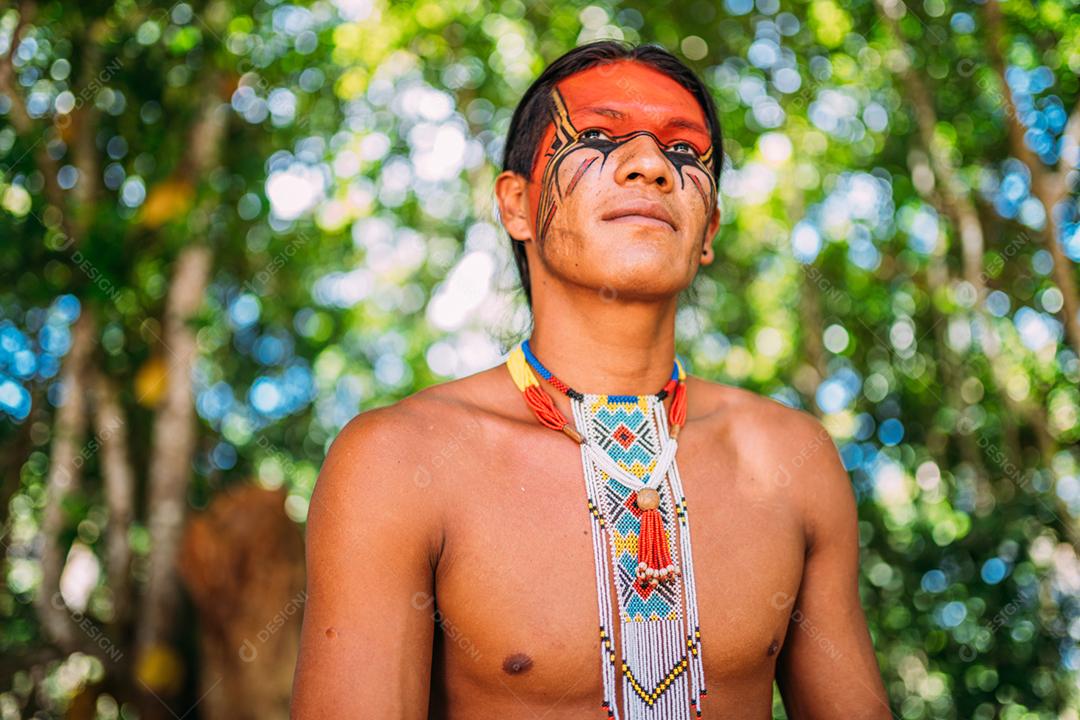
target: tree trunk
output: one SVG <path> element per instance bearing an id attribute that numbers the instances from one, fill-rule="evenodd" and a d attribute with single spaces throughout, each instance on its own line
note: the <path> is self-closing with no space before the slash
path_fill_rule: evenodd
<path id="1" fill-rule="evenodd" d="M 188 325 L 201 304 L 208 279 L 211 256 L 209 249 L 198 244 L 184 248 L 177 260 L 168 296 L 162 342 L 168 355 L 166 389 L 154 426 L 149 474 L 148 525 L 151 541 L 148 566 L 149 575 L 137 633 L 137 645 L 140 658 L 159 650 L 168 641 L 170 624 L 176 610 L 177 588 L 175 573 L 177 551 L 187 502 L 187 491 L 196 444 L 196 421 L 193 404 L 191 374 L 197 353 L 195 333 Z"/>
<path id="2" fill-rule="evenodd" d="M 176 613 L 178 584 L 176 574 L 177 555 L 186 509 L 192 459 L 196 450 L 197 432 L 191 374 L 197 355 L 196 336 L 190 324 L 201 305 L 210 274 L 212 254 L 208 246 L 193 244 L 182 250 L 176 261 L 166 305 L 161 342 L 167 355 L 166 390 L 155 417 L 148 476 L 148 528 L 150 536 L 149 573 L 136 630 L 136 651 L 140 668 L 162 672 L 148 672 L 147 676 L 163 683 L 160 688 L 140 677 L 151 694 L 143 697 L 143 714 L 161 715 L 163 701 L 160 695 L 168 695 L 176 689 L 172 684 L 180 670 L 171 666 L 176 657 L 170 646 L 171 625 Z M 217 164 L 228 115 L 216 93 L 217 77 L 209 73 L 203 81 L 207 91 L 201 113 L 189 129 L 188 154 L 177 173 L 179 180 L 194 188 Z M 189 232 L 196 233 L 194 222 L 189 218 Z"/>
<path id="3" fill-rule="evenodd" d="M 101 467 L 108 518 L 105 541 L 105 562 L 108 585 L 113 597 L 113 612 L 112 623 L 115 637 L 121 637 L 130 613 L 130 578 L 131 551 L 128 539 L 128 531 L 134 518 L 134 500 L 135 474 L 130 461 L 126 417 L 113 383 L 99 372 L 94 381 L 94 421 L 101 448 Z"/>
<path id="4" fill-rule="evenodd" d="M 286 720 L 289 715 L 289 702 L 304 600 L 304 547 L 298 527 L 284 514 L 284 492 L 244 486 L 217 495 L 206 511 L 190 519 L 185 530 L 180 559 L 180 574 L 199 612 L 200 672 L 200 716 L 206 720 Z"/>
<path id="5" fill-rule="evenodd" d="M 36 600 L 36 607 L 46 636 L 63 649 L 71 651 L 79 644 L 79 636 L 59 592 L 60 578 L 66 559 L 66 547 L 59 538 L 65 526 L 64 501 L 80 480 L 84 460 L 82 456 L 87 425 L 86 390 L 86 367 L 94 345 L 96 324 L 90 310 L 86 306 L 72 328 L 72 340 L 68 355 L 64 358 L 61 379 L 63 390 L 63 401 L 57 411 L 50 453 L 50 462 L 46 485 L 46 498 L 41 528 L 42 545 L 41 556 L 42 580 Z"/>

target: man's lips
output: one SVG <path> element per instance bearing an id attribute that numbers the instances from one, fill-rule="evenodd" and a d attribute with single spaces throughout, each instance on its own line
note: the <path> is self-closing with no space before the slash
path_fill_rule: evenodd
<path id="1" fill-rule="evenodd" d="M 648 201 L 634 201 L 619 206 L 604 213 L 601 219 L 607 221 L 623 219 L 630 220 L 639 220 L 643 218 L 665 223 L 673 230 L 677 229 L 671 215 L 662 204 Z"/>

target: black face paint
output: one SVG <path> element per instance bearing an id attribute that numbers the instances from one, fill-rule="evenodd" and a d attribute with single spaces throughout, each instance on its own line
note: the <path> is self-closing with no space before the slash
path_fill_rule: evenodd
<path id="1" fill-rule="evenodd" d="M 542 242 L 560 203 L 572 194 L 585 174 L 593 167 L 598 156 L 592 155 L 580 161 L 565 188 L 561 185 L 560 170 L 571 155 L 582 149 L 595 151 L 601 160 L 598 168 L 602 171 L 610 154 L 641 136 L 647 136 L 656 144 L 678 177 L 680 190 L 685 189 L 688 177 L 708 213 L 715 205 L 717 189 L 715 179 L 709 166 L 712 156 L 712 146 L 703 154 L 674 150 L 681 145 L 694 146 L 687 141 L 676 141 L 666 145 L 655 133 L 648 130 L 637 130 L 616 136 L 608 136 L 605 131 L 597 128 L 577 129 L 571 121 L 565 100 L 558 89 L 553 89 L 552 94 L 554 136 L 545 155 L 546 162 L 541 180 L 535 220 L 538 238 Z M 705 179 L 705 183 L 695 173 L 688 170 L 697 170 Z"/>

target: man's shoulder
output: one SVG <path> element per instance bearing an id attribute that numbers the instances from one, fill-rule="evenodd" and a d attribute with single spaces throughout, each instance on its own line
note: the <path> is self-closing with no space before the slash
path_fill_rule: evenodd
<path id="1" fill-rule="evenodd" d="M 751 391 L 708 381 L 701 380 L 699 394 L 703 396 L 700 410 L 703 414 L 701 425 L 706 427 L 709 435 L 706 439 L 716 447 L 738 453 L 749 472 L 782 485 L 795 483 L 794 489 L 810 494 L 826 490 L 826 486 L 848 483 L 835 443 L 825 426 L 813 414 Z"/>
<path id="2" fill-rule="evenodd" d="M 740 446 L 751 444 L 762 449 L 786 453 L 800 445 L 828 440 L 828 433 L 818 419 L 807 411 L 792 407 L 774 399 L 748 390 L 693 376 L 693 384 L 688 383 L 688 392 L 701 395 L 695 412 L 703 422 L 717 432 L 731 434 L 738 439 Z"/>
<path id="3" fill-rule="evenodd" d="M 761 482 L 795 502 L 803 519 L 807 540 L 811 546 L 840 524 L 851 521 L 854 503 L 852 487 L 832 437 L 819 419 L 812 414 L 750 391 L 701 380 L 699 393 L 703 396 L 706 422 L 719 446 L 737 451 L 746 463 L 746 469 Z"/>
<path id="4" fill-rule="evenodd" d="M 389 450 L 388 457 L 399 457 L 403 452 L 408 457 L 415 457 L 426 449 L 444 444 L 449 438 L 474 437 L 487 425 L 501 417 L 513 418 L 515 406 L 508 407 L 507 398 L 513 383 L 501 365 L 466 376 L 426 387 L 390 404 L 366 410 L 353 417 L 340 432 L 334 442 L 350 448 Z"/>
<path id="5" fill-rule="evenodd" d="M 390 404 L 366 410 L 356 415 L 342 428 L 329 447 L 312 498 L 312 508 L 335 508 L 327 514 L 330 522 L 351 522 L 355 519 L 349 512 L 364 512 L 372 507 L 406 507 L 417 525 L 435 526 L 444 500 L 442 489 L 446 484 L 432 481 L 439 468 L 432 464 L 431 458 L 450 456 L 445 465 L 467 464 L 475 454 L 456 451 L 470 443 L 482 443 L 495 421 L 499 403 L 506 404 L 497 367 L 479 373 L 426 388 Z"/>

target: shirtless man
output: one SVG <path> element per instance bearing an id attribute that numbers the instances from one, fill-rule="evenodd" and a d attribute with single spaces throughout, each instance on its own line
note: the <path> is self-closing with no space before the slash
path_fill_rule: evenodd
<path id="1" fill-rule="evenodd" d="M 312 497 L 307 529 L 308 592 L 292 710 L 294 718 L 603 719 L 596 586 L 589 514 L 584 511 L 581 454 L 573 442 L 538 423 L 503 364 L 423 391 L 388 407 L 363 412 L 345 427 L 331 447 Z M 601 43 L 576 49 L 551 65 L 522 99 L 509 132 L 506 168 L 495 184 L 501 220 L 512 239 L 534 318 L 531 349 L 556 376 L 583 392 L 639 395 L 660 389 L 672 374 L 677 297 L 713 257 L 711 242 L 719 226 L 715 179 L 720 167 L 720 136 L 715 111 L 700 80 L 665 51 Z M 856 507 L 850 483 L 829 436 L 812 416 L 742 390 L 688 375 L 686 419 L 676 456 L 689 506 L 707 695 L 703 716 L 712 719 L 770 719 L 774 678 L 791 720 L 880 720 L 892 717 L 858 596 L 858 535 Z M 560 149 L 553 90 L 564 103 L 576 155 L 552 169 L 545 193 L 544 170 Z M 557 409 L 571 418 L 568 397 L 552 392 Z"/>

